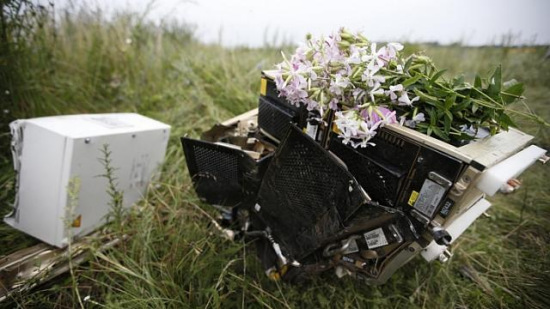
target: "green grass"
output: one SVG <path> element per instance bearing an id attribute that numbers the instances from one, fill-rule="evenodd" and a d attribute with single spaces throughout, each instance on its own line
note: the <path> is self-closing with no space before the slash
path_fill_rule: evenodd
<path id="1" fill-rule="evenodd" d="M 532 168 L 521 177 L 525 185 L 516 194 L 494 198 L 489 218 L 480 218 L 453 247 L 454 255 L 447 264 L 428 264 L 418 257 L 401 269 L 383 286 L 369 286 L 348 278 L 339 280 L 331 273 L 324 274 L 307 285 L 297 286 L 270 281 L 264 274 L 251 246 L 225 241 L 208 225 L 209 219 L 195 209 L 198 200 L 193 192 L 178 138 L 186 134 L 195 136 L 215 123 L 255 107 L 257 103 L 260 71 L 280 61 L 279 49 L 226 48 L 198 43 L 185 25 L 169 24 L 154 26 L 133 15 L 121 14 L 107 23 L 100 14 L 82 11 L 59 16 L 58 25 L 54 28 L 50 12 L 46 10 L 34 17 L 14 19 L 17 27 L 28 26 L 33 30 L 23 37 L 8 37 L 2 45 L 0 64 L 2 117 L 0 141 L 0 215 L 7 213 L 13 197 L 13 178 L 6 123 L 12 119 L 72 113 L 137 112 L 172 125 L 172 134 L 161 179 L 151 185 L 147 196 L 113 232 L 132 235 L 115 250 L 93 256 L 91 263 L 75 269 L 75 278 L 67 276 L 1 303 L 0 307 L 79 307 L 72 285 L 75 279 L 82 297 L 90 295 L 92 302 L 84 302 L 89 307 L 140 308 L 248 307 L 401 308 L 550 308 L 550 196 L 545 183 L 550 175 L 548 167 Z M 475 72 L 486 73 L 501 62 L 505 79 L 513 78 L 526 83 L 529 107 L 546 120 L 550 120 L 547 95 L 550 89 L 550 60 L 543 59 L 547 48 L 481 48 L 410 45 L 406 52 L 422 52 L 432 57 L 439 68 L 448 68 L 448 76 L 462 73 L 471 81 Z M 37 242 L 0 223 L 0 256 Z M 535 135 L 537 144 L 550 149 L 549 130 L 518 119 L 521 129 Z M 477 273 L 478 280 L 471 281 L 460 274 L 465 267 Z"/>

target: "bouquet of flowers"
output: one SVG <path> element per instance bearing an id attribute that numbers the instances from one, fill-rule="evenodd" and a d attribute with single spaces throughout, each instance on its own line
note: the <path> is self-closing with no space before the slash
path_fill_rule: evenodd
<path id="1" fill-rule="evenodd" d="M 355 35 L 342 28 L 336 33 L 325 38 L 312 38 L 309 34 L 305 45 L 299 47 L 289 59 L 283 54 L 284 61 L 276 66 L 275 82 L 280 96 L 284 97 L 292 104 L 306 106 L 309 111 L 317 110 L 325 121 L 330 114 L 334 115 L 334 122 L 344 143 L 356 147 L 366 147 L 379 128 L 387 124 L 398 123 L 448 142 L 454 142 L 474 139 L 479 128 L 488 128 L 491 135 L 514 124 L 508 113 L 512 112 L 526 115 L 540 122 L 545 122 L 537 116 L 508 109 L 508 105 L 523 98 L 524 85 L 516 81 L 502 82 L 500 66 L 487 80 L 476 75 L 474 85 L 465 82 L 463 76 L 447 80 L 442 77 L 445 70 L 438 70 L 430 58 L 420 55 L 400 56 L 403 45 L 398 43 L 390 43 L 379 48 L 376 43 L 371 42 L 359 33 Z"/>

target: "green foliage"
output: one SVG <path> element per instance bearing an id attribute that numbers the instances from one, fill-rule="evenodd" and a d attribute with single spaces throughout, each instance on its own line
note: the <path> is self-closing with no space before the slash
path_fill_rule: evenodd
<path id="1" fill-rule="evenodd" d="M 197 201 L 187 172 L 178 138 L 186 133 L 195 136 L 215 123 L 256 106 L 260 72 L 279 60 L 280 54 L 278 49 L 222 48 L 218 46 L 206 46 L 195 42 L 188 27 L 174 24 L 151 25 L 135 15 L 121 14 L 110 21 L 86 11 L 60 14 L 57 26 L 48 21 L 40 28 L 31 28 L 34 35 L 25 37 L 18 53 L 1 54 L 2 59 L 9 59 L 10 71 L 2 71 L 11 82 L 0 84 L 3 107 L 9 107 L 9 118 L 25 118 L 63 113 L 120 112 L 135 111 L 171 124 L 173 129 L 161 180 L 151 185 L 145 199 L 130 211 L 124 221 L 123 232 L 130 237 L 114 249 L 94 256 L 90 263 L 73 270 L 85 307 L 132 308 L 183 308 L 208 307 L 337 308 L 550 308 L 550 245 L 550 198 L 546 183 L 550 173 L 547 167 L 529 170 L 523 178 L 523 188 L 513 195 L 492 199 L 491 218 L 480 218 L 454 245 L 452 258 L 448 264 L 428 264 L 418 257 L 398 271 L 385 285 L 370 287 L 349 278 L 338 279 L 328 272 L 306 285 L 295 286 L 269 281 L 259 264 L 252 246 L 225 241 L 208 225 L 210 221 L 193 206 Z M 468 92 L 477 100 L 482 94 L 460 87 L 470 80 L 487 95 L 490 82 L 474 76 L 473 72 L 487 72 L 502 62 L 501 80 L 508 80 L 512 75 L 526 84 L 524 95 L 529 99 L 529 107 L 520 103 L 505 104 L 506 111 L 533 112 L 546 120 L 550 119 L 547 102 L 550 80 L 550 62 L 543 59 L 546 48 L 477 48 L 416 45 L 410 47 L 412 52 L 425 51 L 436 63 L 449 70 L 439 75 L 437 68 L 410 82 L 411 87 L 418 83 L 441 84 L 459 94 L 441 97 L 436 84 L 432 91 L 423 93 L 433 104 L 425 102 L 431 113 L 429 124 L 442 130 L 431 134 L 453 133 L 452 125 L 462 111 L 462 116 L 484 112 L 487 107 L 457 96 Z M 0 307 L 78 307 L 70 275 L 1 303 Z M 8 213 L 14 184 L 10 158 L 8 153 L 1 158 L 0 193 L 0 214 Z M 0 223 L 0 255 L 28 246 L 33 240 Z M 520 128 L 536 136 L 537 144 L 550 149 L 549 130 L 519 117 L 512 118 Z M 522 88 L 513 82 L 501 84 L 501 98 L 520 96 Z M 450 107 L 451 116 L 439 112 L 438 106 Z M 408 63 L 409 71 L 418 72 L 413 59 Z M 476 275 L 474 281 L 465 276 L 465 268 Z M 453 81 L 447 78 L 464 73 L 464 79 Z M 115 233 L 121 232 L 114 223 L 108 228 Z M 1 136 L 7 136 L 7 127 L 3 124 Z M 10 95 L 4 96 L 5 85 L 9 87 Z"/>
<path id="2" fill-rule="evenodd" d="M 475 138 L 465 133 L 463 129 L 472 126 L 476 133 L 479 128 L 489 128 L 492 134 L 502 130 L 507 130 L 511 126 L 516 126 L 509 115 L 522 116 L 546 126 L 550 124 L 533 114 L 512 109 L 508 105 L 523 99 L 524 85 L 514 80 L 503 84 L 501 66 L 496 67 L 490 78 L 484 79 L 477 74 L 473 85 L 465 81 L 463 75 L 446 81 L 443 76 L 446 70 L 438 70 L 429 58 L 422 56 L 412 55 L 408 59 L 403 73 L 399 73 L 396 78 L 405 88 L 414 92 L 421 99 L 415 106 L 417 111 L 423 111 L 427 114 L 426 123 L 418 124 L 416 129 L 429 135 L 433 134 L 438 138 L 448 142 L 456 142 Z M 403 108 L 402 114 L 407 116 L 411 113 Z M 388 71 L 389 75 L 396 73 Z"/>
<path id="3" fill-rule="evenodd" d="M 123 220 L 125 214 L 125 210 L 123 207 L 123 192 L 118 189 L 117 179 L 115 175 L 116 168 L 112 165 L 111 152 L 108 144 L 104 144 L 101 150 L 103 157 L 99 159 L 104 169 L 104 173 L 98 176 L 105 178 L 108 184 L 106 190 L 109 197 L 109 203 L 110 211 L 106 221 L 112 221 L 111 224 L 115 226 L 115 230 L 117 231 L 118 237 L 122 237 L 124 232 Z"/>

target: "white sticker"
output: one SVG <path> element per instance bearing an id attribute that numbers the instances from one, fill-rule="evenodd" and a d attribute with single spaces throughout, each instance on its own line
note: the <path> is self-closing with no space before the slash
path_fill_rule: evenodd
<path id="1" fill-rule="evenodd" d="M 133 126 L 127 123 L 126 123 L 119 119 L 112 116 L 93 116 L 88 119 L 110 129 L 114 129 L 127 127 L 131 127 Z"/>
<path id="2" fill-rule="evenodd" d="M 314 139 L 316 139 L 317 135 L 318 127 L 318 125 L 314 125 L 307 123 L 306 132 L 307 135 Z"/>
<path id="3" fill-rule="evenodd" d="M 369 249 L 372 249 L 380 247 L 388 244 L 387 240 L 381 227 L 376 229 L 368 232 L 364 234 L 364 237 L 366 242 Z"/>
<path id="4" fill-rule="evenodd" d="M 359 249 L 357 243 L 355 239 L 351 239 L 348 248 L 346 250 L 341 253 L 345 255 L 347 254 L 354 253 L 355 253 L 359 251 Z"/>
<path id="5" fill-rule="evenodd" d="M 429 217 L 432 217 L 436 209 L 443 197 L 445 192 L 445 188 L 431 180 L 426 179 L 423 184 L 418 197 L 413 207 Z"/>

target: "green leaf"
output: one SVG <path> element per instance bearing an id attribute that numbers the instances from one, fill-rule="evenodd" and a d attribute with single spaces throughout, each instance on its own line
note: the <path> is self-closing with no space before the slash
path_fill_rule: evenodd
<path id="1" fill-rule="evenodd" d="M 452 121 L 452 114 L 451 117 L 446 116 L 444 119 L 444 132 L 448 135 L 450 132 Z"/>
<path id="2" fill-rule="evenodd" d="M 461 111 L 467 108 L 472 102 L 473 101 L 469 98 L 467 98 L 458 104 L 455 104 L 452 108 L 453 111 L 456 112 Z"/>
<path id="3" fill-rule="evenodd" d="M 406 61 L 404 65 L 404 68 L 403 68 L 405 72 L 408 72 L 413 59 L 413 58 L 411 55 Z"/>
<path id="4" fill-rule="evenodd" d="M 437 136 L 446 141 L 449 141 L 450 139 L 447 134 L 444 133 L 439 127 L 433 126 L 432 129 L 436 136 Z"/>
<path id="5" fill-rule="evenodd" d="M 453 88 L 459 87 L 463 87 L 464 85 L 464 77 L 462 74 L 461 76 L 455 77 L 453 80 Z"/>
<path id="6" fill-rule="evenodd" d="M 499 65 L 495 70 L 489 81 L 489 86 L 487 90 L 487 94 L 492 97 L 496 96 L 500 93 L 502 85 L 501 66 Z"/>
<path id="7" fill-rule="evenodd" d="M 436 124 L 437 122 L 437 114 L 435 110 L 436 109 L 430 108 L 428 109 L 426 109 L 426 111 L 428 114 L 430 118 L 430 123 L 432 126 Z"/>
<path id="8" fill-rule="evenodd" d="M 433 96 L 435 96 L 439 98 L 444 98 L 450 95 L 455 93 L 454 91 L 450 90 L 443 89 L 439 88 L 433 88 L 430 92 L 429 94 Z"/>
<path id="9" fill-rule="evenodd" d="M 421 74 L 417 74 L 412 77 L 408 79 L 407 79 L 402 83 L 403 87 L 407 87 L 413 84 L 418 81 L 418 80 L 422 78 L 422 76 Z"/>
<path id="10" fill-rule="evenodd" d="M 453 116 L 451 112 L 449 110 L 445 110 L 444 113 L 444 114 L 446 117 L 447 118 L 451 121 L 453 120 Z"/>
<path id="11" fill-rule="evenodd" d="M 453 94 L 449 96 L 448 95 L 445 101 L 445 108 L 446 110 L 450 110 L 453 105 L 455 104 L 456 98 L 456 94 Z"/>
<path id="12" fill-rule="evenodd" d="M 503 113 L 502 113 L 499 118 L 499 123 L 502 128 L 506 130 L 508 130 L 509 126 L 516 127 L 518 126 L 513 122 L 513 121 L 507 114 Z"/>
<path id="13" fill-rule="evenodd" d="M 475 103 L 473 103 L 471 109 L 473 114 L 474 112 L 474 115 L 479 108 L 479 105 Z"/>
<path id="14" fill-rule="evenodd" d="M 440 103 L 438 99 L 438 98 L 431 96 L 417 89 L 414 89 L 415 94 L 420 97 L 421 100 L 427 103 L 439 104 Z"/>
<path id="15" fill-rule="evenodd" d="M 426 135 L 427 134 L 428 136 L 432 136 L 431 135 L 433 131 L 433 127 L 431 126 L 430 125 L 427 129 Z"/>
<path id="16" fill-rule="evenodd" d="M 477 74 L 476 74 L 474 83 L 474 87 L 477 88 L 481 89 L 482 87 L 482 81 L 481 77 Z"/>
<path id="17" fill-rule="evenodd" d="M 509 104 L 517 100 L 523 93 L 525 89 L 523 83 L 517 83 L 505 89 L 501 94 L 501 95 L 503 99 L 506 104 Z"/>
<path id="18" fill-rule="evenodd" d="M 437 80 L 448 70 L 444 69 L 442 70 L 441 70 L 436 73 L 430 78 L 430 82 L 433 83 L 437 81 Z"/>

